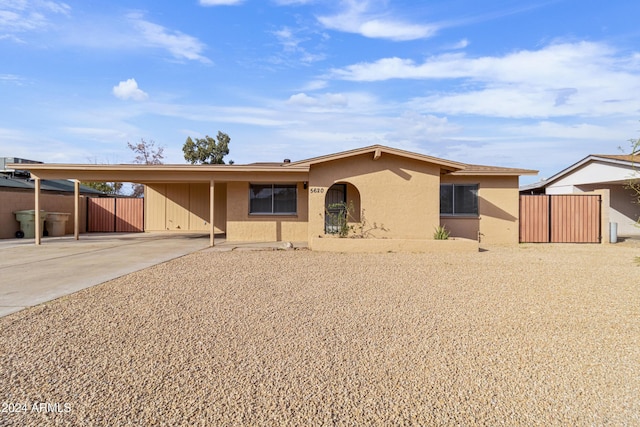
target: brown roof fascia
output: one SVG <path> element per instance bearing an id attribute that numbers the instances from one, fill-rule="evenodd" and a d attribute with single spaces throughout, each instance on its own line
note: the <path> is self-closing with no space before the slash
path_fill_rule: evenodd
<path id="1" fill-rule="evenodd" d="M 49 179 L 116 180 L 120 174 L 123 178 L 122 181 L 129 181 L 131 177 L 141 181 L 153 175 L 162 174 L 167 174 L 167 179 L 171 180 L 172 176 L 181 180 L 179 175 L 184 174 L 183 178 L 188 177 L 201 179 L 205 181 L 209 179 L 208 174 L 218 174 L 226 176 L 240 176 L 244 174 L 259 173 L 275 173 L 279 175 L 304 174 L 308 173 L 309 167 L 304 165 L 292 168 L 285 168 L 277 166 L 221 165 L 149 165 L 127 164 L 114 165 L 60 164 L 44 164 L 27 165 L 20 164 L 21 168 L 30 172 L 33 176 L 43 179 Z"/>
<path id="2" fill-rule="evenodd" d="M 301 165 L 311 165 L 371 153 L 374 160 L 385 154 L 389 154 L 439 165 L 446 169 L 455 170 L 463 169 L 466 165 L 462 163 L 447 160 L 430 156 L 389 147 L 381 145 L 370 146 L 312 158 L 304 160 L 298 161 L 283 165 L 286 168 Z"/>
<path id="3" fill-rule="evenodd" d="M 185 171 L 192 172 L 266 172 L 274 171 L 283 172 L 285 169 L 280 164 L 268 165 L 263 164 L 257 165 L 171 165 L 167 164 L 159 165 L 145 165 L 131 164 L 109 165 L 63 164 L 49 164 L 45 163 L 31 165 L 19 164 L 22 169 L 30 171 L 118 171 L 142 171 L 175 172 Z M 310 167 L 301 165 L 292 168 L 286 167 L 291 172 L 308 172 Z M 7 165 L 9 167 L 19 166 L 12 163 Z"/>
<path id="4" fill-rule="evenodd" d="M 530 169 L 510 168 L 480 165 L 467 165 L 464 169 L 452 172 L 451 175 L 462 175 L 466 176 L 473 175 L 498 176 L 510 176 L 533 175 L 537 175 L 539 171 Z"/>

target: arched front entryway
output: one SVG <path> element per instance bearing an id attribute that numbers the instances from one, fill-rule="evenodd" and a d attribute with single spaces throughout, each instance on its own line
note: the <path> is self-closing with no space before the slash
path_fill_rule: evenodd
<path id="1" fill-rule="evenodd" d="M 328 190 L 325 197 L 325 234 L 337 234 L 346 233 L 349 226 L 361 221 L 361 203 L 360 194 L 357 188 L 351 183 L 343 183 L 339 182 L 332 185 Z"/>

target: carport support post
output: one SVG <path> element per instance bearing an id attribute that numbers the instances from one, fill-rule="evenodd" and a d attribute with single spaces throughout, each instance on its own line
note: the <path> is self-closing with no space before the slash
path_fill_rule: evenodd
<path id="1" fill-rule="evenodd" d="M 35 184 L 34 188 L 35 192 L 35 245 L 41 245 L 41 224 L 40 199 L 41 181 L 39 177 L 35 177 Z"/>
<path id="2" fill-rule="evenodd" d="M 79 187 L 80 183 L 79 180 L 74 180 L 74 239 L 79 241 Z"/>
<path id="3" fill-rule="evenodd" d="M 209 205 L 210 210 L 209 215 L 210 213 L 209 221 L 210 241 L 209 246 L 212 247 L 214 246 L 214 186 L 215 182 L 212 178 L 210 181 L 210 207 Z"/>

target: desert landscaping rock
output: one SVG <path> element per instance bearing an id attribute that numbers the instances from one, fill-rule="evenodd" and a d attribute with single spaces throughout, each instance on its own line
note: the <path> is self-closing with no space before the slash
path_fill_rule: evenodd
<path id="1" fill-rule="evenodd" d="M 616 245 L 527 245 L 461 254 L 334 254 L 305 251 L 201 251 L 0 319 L 0 401 L 7 410 L 0 414 L 0 426 L 90 425 L 297 425 L 640 425 L 640 282 L 640 245 L 627 242 Z M 27 410 L 14 410 L 22 403 Z"/>

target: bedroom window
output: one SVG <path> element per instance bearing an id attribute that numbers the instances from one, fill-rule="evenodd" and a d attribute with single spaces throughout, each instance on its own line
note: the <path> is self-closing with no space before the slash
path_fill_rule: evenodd
<path id="1" fill-rule="evenodd" d="M 478 216 L 478 184 L 440 184 L 440 215 L 465 216 Z"/>
<path id="2" fill-rule="evenodd" d="M 297 184 L 250 184 L 250 203 L 249 214 L 261 214 L 294 215 L 297 213 Z"/>

